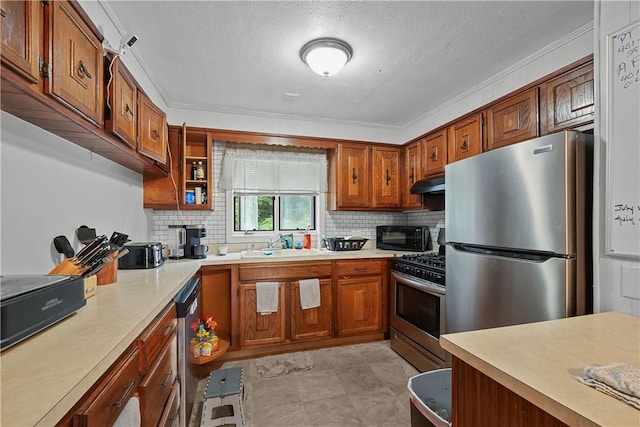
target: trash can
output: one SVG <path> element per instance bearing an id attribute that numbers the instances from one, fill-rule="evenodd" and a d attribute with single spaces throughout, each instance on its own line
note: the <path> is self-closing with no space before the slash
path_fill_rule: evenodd
<path id="1" fill-rule="evenodd" d="M 424 372 L 410 378 L 407 385 L 410 393 L 411 409 L 411 427 L 451 427 L 451 368 L 437 370 Z"/>

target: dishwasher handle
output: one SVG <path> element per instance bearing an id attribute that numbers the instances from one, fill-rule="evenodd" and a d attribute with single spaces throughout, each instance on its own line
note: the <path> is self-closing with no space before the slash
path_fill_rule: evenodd
<path id="1" fill-rule="evenodd" d="M 176 305 L 177 314 L 178 318 L 184 318 L 189 314 L 189 310 L 194 301 L 198 301 L 201 287 L 200 279 L 193 277 L 183 287 L 174 298 L 174 301 Z"/>

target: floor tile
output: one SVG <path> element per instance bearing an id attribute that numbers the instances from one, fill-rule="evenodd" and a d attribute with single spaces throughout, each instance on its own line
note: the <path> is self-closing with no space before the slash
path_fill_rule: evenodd
<path id="1" fill-rule="evenodd" d="M 349 399 L 342 397 L 335 397 L 333 398 L 304 402 L 303 406 L 308 416 L 312 426 L 335 427 L 339 426 L 352 427 L 365 427 L 366 425 L 360 418 L 355 408 Z"/>
<path id="2" fill-rule="evenodd" d="M 254 414 L 251 424 L 250 424 L 245 419 L 246 425 L 253 425 L 255 427 L 282 427 L 286 426 L 303 427 L 312 426 L 301 402 L 275 407 L 271 407 L 265 408 Z"/>
<path id="3" fill-rule="evenodd" d="M 374 390 L 362 390 L 358 392 L 349 394 L 349 397 L 360 417 L 367 426 L 373 426 L 382 425 L 400 419 L 406 411 L 403 405 L 398 402 L 395 395 L 386 387 L 382 387 Z"/>
<path id="4" fill-rule="evenodd" d="M 290 375 L 280 377 L 261 379 L 257 379 L 251 383 L 252 387 L 252 392 L 250 397 L 252 400 L 252 407 L 254 416 L 263 410 L 274 407 L 279 407 L 296 402 L 300 402 L 300 398 L 294 377 Z"/>
<path id="5" fill-rule="evenodd" d="M 382 387 L 383 385 L 382 381 L 377 377 L 369 365 L 363 364 L 364 365 L 336 368 L 335 372 L 344 388 L 347 393 L 355 393 L 364 390 L 374 390 Z"/>
<path id="6" fill-rule="evenodd" d="M 345 396 L 346 393 L 339 380 L 336 374 L 333 370 L 325 370 L 323 371 L 313 371 L 302 374 L 296 375 L 295 378 L 301 400 L 305 402 L 341 396 Z"/>

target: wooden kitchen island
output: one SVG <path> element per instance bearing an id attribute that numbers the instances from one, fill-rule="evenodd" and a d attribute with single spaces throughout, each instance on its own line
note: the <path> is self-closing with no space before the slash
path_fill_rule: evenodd
<path id="1" fill-rule="evenodd" d="M 615 312 L 609 312 L 558 320 L 454 334 L 442 335 L 441 346 L 453 355 L 452 372 L 452 405 L 453 419 L 455 427 L 508 426 L 640 426 L 640 411 L 579 382 L 574 377 L 582 374 L 583 368 L 589 365 L 601 365 L 617 362 L 640 366 L 640 317 Z"/>

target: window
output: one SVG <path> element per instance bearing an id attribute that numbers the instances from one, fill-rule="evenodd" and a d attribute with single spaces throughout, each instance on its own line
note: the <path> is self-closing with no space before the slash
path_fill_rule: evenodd
<path id="1" fill-rule="evenodd" d="M 316 215 L 317 195 L 282 195 L 246 194 L 237 192 L 233 196 L 234 232 L 272 232 L 304 230 L 308 229 L 316 231 Z"/>

